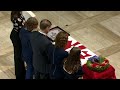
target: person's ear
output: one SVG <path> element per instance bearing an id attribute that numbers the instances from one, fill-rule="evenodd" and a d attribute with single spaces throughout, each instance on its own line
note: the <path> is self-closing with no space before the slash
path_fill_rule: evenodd
<path id="1" fill-rule="evenodd" d="M 49 30 L 49 27 L 46 27 L 46 30 Z"/>

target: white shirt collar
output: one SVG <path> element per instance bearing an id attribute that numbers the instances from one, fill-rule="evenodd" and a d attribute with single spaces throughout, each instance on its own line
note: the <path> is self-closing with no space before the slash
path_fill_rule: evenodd
<path id="1" fill-rule="evenodd" d="M 30 32 L 39 31 L 39 29 L 37 28 L 35 29 L 34 29 Z"/>
<path id="2" fill-rule="evenodd" d="M 41 31 L 39 31 L 40 33 L 46 36 L 47 36 L 47 34 Z"/>

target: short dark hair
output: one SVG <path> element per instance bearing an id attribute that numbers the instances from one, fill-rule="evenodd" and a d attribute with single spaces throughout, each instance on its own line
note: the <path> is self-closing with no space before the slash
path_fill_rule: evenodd
<path id="1" fill-rule="evenodd" d="M 37 28 L 38 24 L 38 20 L 34 17 L 31 17 L 27 19 L 26 23 L 26 27 L 29 29 L 32 29 Z M 34 28 L 34 26 L 35 26 L 35 27 Z M 31 31 L 32 30 L 30 30 L 30 31 Z"/>
<path id="2" fill-rule="evenodd" d="M 42 20 L 41 20 L 40 24 L 40 28 L 41 30 L 45 30 L 46 28 L 51 26 L 52 24 L 49 20 L 45 19 L 44 19 Z"/>

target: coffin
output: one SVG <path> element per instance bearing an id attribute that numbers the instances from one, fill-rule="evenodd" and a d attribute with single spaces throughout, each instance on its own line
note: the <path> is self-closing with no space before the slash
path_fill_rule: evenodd
<path id="1" fill-rule="evenodd" d="M 100 73 L 94 72 L 90 70 L 86 67 L 86 63 L 88 59 L 88 58 L 92 57 L 96 55 L 96 56 L 98 56 L 94 53 L 81 43 L 77 41 L 73 38 L 71 37 L 69 33 L 68 34 L 68 40 L 67 44 L 65 48 L 65 50 L 69 52 L 70 51 L 72 47 L 79 47 L 81 50 L 81 56 L 80 54 L 81 59 L 81 63 L 83 67 L 83 69 L 85 73 L 83 77 L 83 79 L 97 79 L 101 78 L 108 79 L 106 78 L 112 79 L 116 79 L 115 73 L 115 69 L 111 66 L 105 71 Z M 46 35 L 53 41 L 54 41 L 57 34 L 61 31 L 67 32 L 65 31 L 61 28 L 58 26 L 56 26 L 52 28 L 51 28 L 50 32 Z M 24 17 L 25 15 L 26 21 L 29 17 L 33 16 L 31 17 L 35 17 L 34 13 L 33 13 L 30 11 L 25 11 L 24 13 L 23 11 Z"/>

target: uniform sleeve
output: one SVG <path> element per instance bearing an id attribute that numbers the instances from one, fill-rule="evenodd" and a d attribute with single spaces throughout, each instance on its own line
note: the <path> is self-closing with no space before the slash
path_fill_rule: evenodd
<path id="1" fill-rule="evenodd" d="M 68 56 L 68 52 L 67 51 L 63 51 L 61 57 L 63 58 L 67 58 Z"/>
<path id="2" fill-rule="evenodd" d="M 68 52 L 63 50 L 61 51 L 56 51 L 59 52 L 59 53 L 60 54 L 56 55 L 55 59 L 56 57 L 55 61 L 56 60 L 55 62 L 58 63 L 56 64 L 63 63 L 64 59 L 68 57 Z"/>

